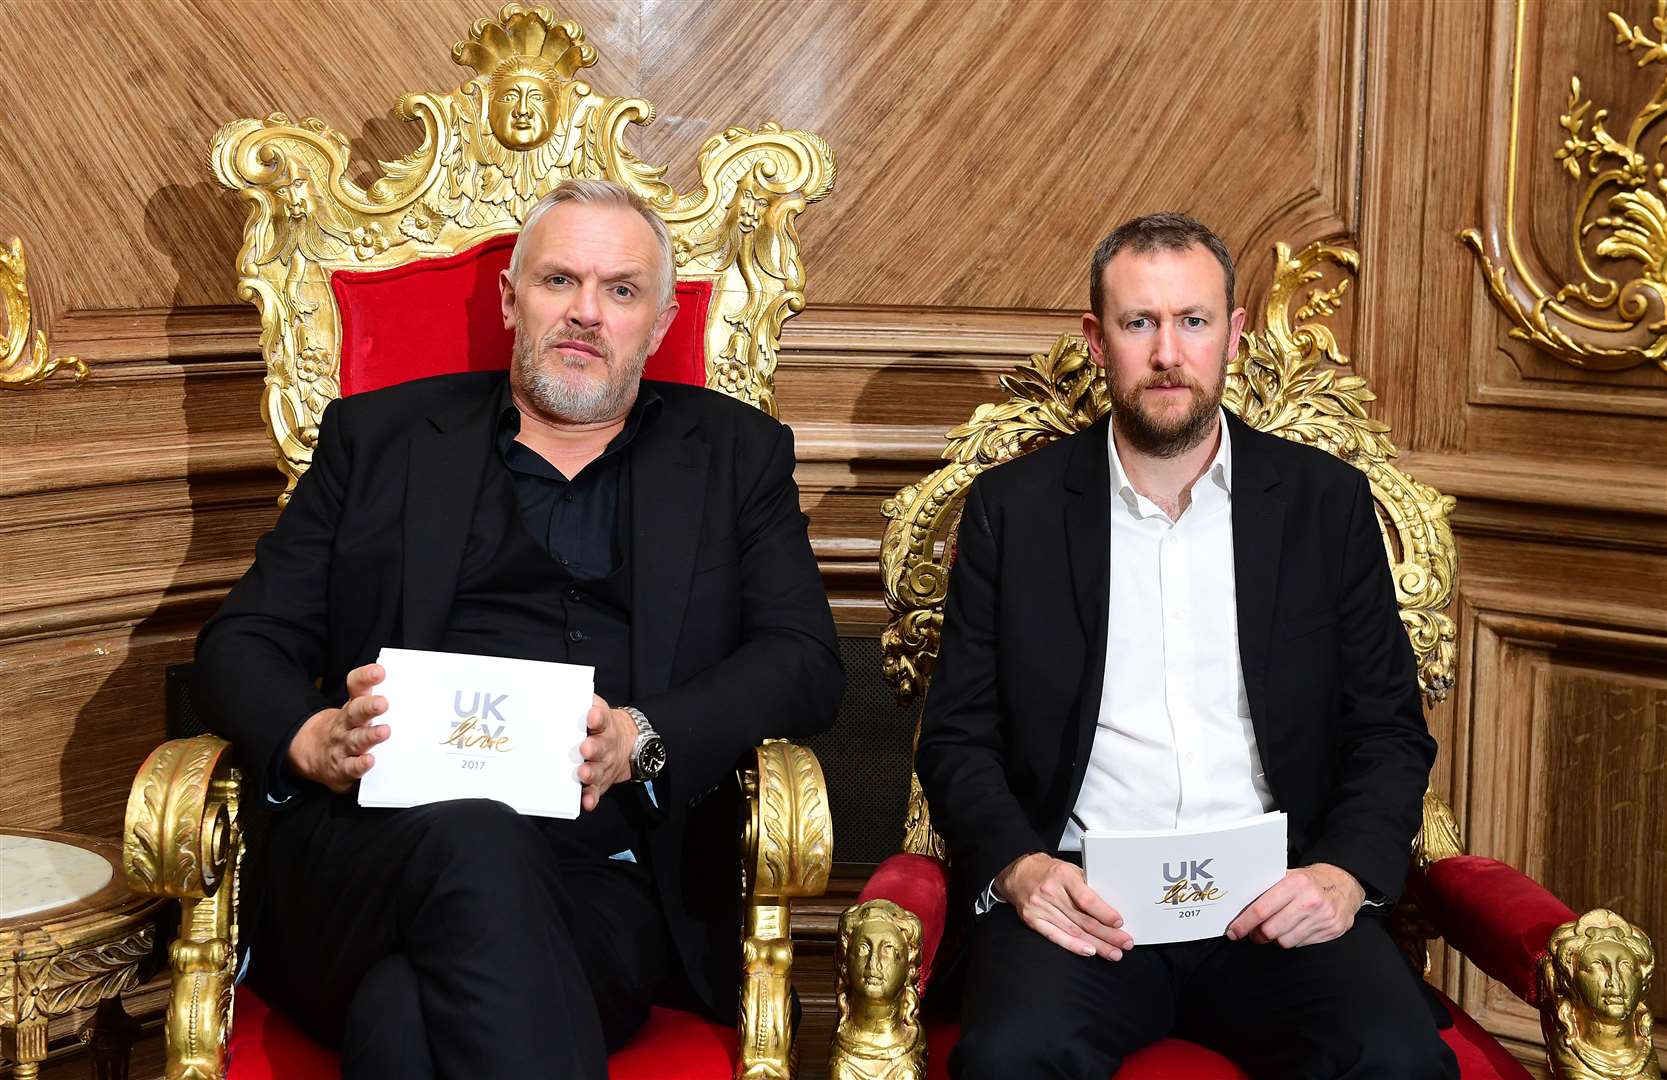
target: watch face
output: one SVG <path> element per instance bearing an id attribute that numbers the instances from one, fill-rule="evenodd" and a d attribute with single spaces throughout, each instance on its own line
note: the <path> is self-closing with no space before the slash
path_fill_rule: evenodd
<path id="1" fill-rule="evenodd" d="M 664 766 L 666 759 L 666 753 L 663 741 L 659 736 L 655 735 L 646 739 L 642 745 L 639 761 L 639 770 L 645 779 L 652 779 L 658 776 Z"/>

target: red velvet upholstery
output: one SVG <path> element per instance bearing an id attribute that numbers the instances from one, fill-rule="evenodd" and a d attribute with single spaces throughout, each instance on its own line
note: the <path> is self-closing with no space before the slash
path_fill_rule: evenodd
<path id="1" fill-rule="evenodd" d="M 1538 883 L 1512 867 L 1486 857 L 1461 855 L 1436 861 L 1424 874 L 1423 906 L 1425 915 L 1447 942 L 1526 1003 L 1538 1005 L 1537 968 L 1553 930 L 1561 924 L 1576 919 L 1578 915 Z"/>
<path id="2" fill-rule="evenodd" d="M 738 1058 L 738 1036 L 733 1027 L 720 1026 L 694 1014 L 672 1009 L 656 1008 L 629 1046 L 609 1058 L 610 1080 L 730 1080 Z M 253 992 L 240 986 L 236 995 L 228 1080 L 339 1080 L 340 1070 L 336 1056 L 314 1042 L 285 1017 L 273 1011 Z"/>
<path id="3" fill-rule="evenodd" d="M 337 271 L 329 278 L 341 318 L 341 393 L 349 395 L 422 377 L 466 371 L 507 369 L 514 333 L 502 327 L 498 274 L 507 266 L 515 235 L 508 234 L 481 242 L 448 258 L 422 260 L 380 271 Z M 660 348 L 647 360 L 646 378 L 700 385 L 705 383 L 704 334 L 713 287 L 709 281 L 679 281 L 676 286 L 680 309 Z"/>
<path id="4" fill-rule="evenodd" d="M 858 904 L 875 899 L 890 900 L 918 917 L 922 926 L 922 957 L 920 979 L 923 990 L 929 981 L 936 952 L 942 940 L 947 916 L 948 888 L 947 869 L 938 860 L 915 854 L 900 853 L 886 859 L 871 876 L 858 898 Z"/>
<path id="5" fill-rule="evenodd" d="M 1116 1075 L 1116 1080 L 1249 1080 L 1248 1074 L 1219 1054 L 1183 1040 L 1165 1039 L 1130 1056 Z M 1531 1074 L 1505 1051 L 1490 1035 L 1446 997 L 1438 995 L 1454 1021 L 1441 1035 L 1457 1057 L 1462 1080 L 1531 1080 Z M 928 1025 L 928 1080 L 948 1080 L 948 1055 L 959 1036 L 958 1024 L 948 1023 Z"/>

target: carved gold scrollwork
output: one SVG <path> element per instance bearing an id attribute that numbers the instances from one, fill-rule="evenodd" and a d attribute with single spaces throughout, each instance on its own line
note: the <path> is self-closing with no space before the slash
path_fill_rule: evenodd
<path id="1" fill-rule="evenodd" d="M 1399 471 L 1385 425 L 1368 418 L 1366 407 L 1375 397 L 1363 378 L 1345 371 L 1350 362 L 1324 323 L 1340 306 L 1359 261 L 1355 251 L 1316 242 L 1294 256 L 1286 244 L 1276 244 L 1275 279 L 1264 310 L 1264 328 L 1243 334 L 1238 355 L 1229 364 L 1223 404 L 1253 427 L 1329 451 L 1367 474 L 1390 558 L 1401 618 L 1418 660 L 1420 684 L 1429 701 L 1443 700 L 1453 685 L 1456 627 L 1447 613 L 1457 572 L 1457 554 L 1448 520 L 1455 501 Z M 883 671 L 902 702 L 924 694 L 941 640 L 942 614 L 960 509 L 966 489 L 986 469 L 1058 438 L 1085 429 L 1106 414 L 1108 402 L 1104 380 L 1080 338 L 1063 334 L 1046 353 L 1036 354 L 1000 380 L 1010 399 L 978 406 L 970 420 L 948 432 L 944 466 L 886 501 L 880 565 L 891 620 L 882 634 Z M 916 779 L 911 784 L 905 850 L 942 858 L 943 843 L 930 829 L 929 812 Z M 1321 280 L 1339 272 L 1343 276 L 1328 286 Z"/>
<path id="2" fill-rule="evenodd" d="M 795 223 L 802 209 L 830 193 L 835 178 L 832 153 L 820 137 L 768 122 L 755 131 L 735 126 L 711 137 L 698 152 L 698 186 L 680 194 L 662 179 L 666 168 L 643 163 L 626 144 L 631 128 L 652 123 L 656 110 L 643 99 L 601 96 L 574 76 L 598 59 L 577 23 L 556 20 L 550 10 L 511 3 L 496 18 L 478 21 L 452 58 L 476 74 L 452 93 L 409 93 L 398 103 L 399 116 L 422 127 L 422 145 L 404 159 L 380 163 L 381 175 L 366 188 L 350 179 L 349 140 L 315 117 L 294 122 L 282 114 L 231 122 L 216 135 L 212 156 L 216 176 L 251 205 L 238 265 L 240 295 L 260 308 L 267 379 L 262 411 L 290 486 L 309 465 L 322 409 L 340 394 L 340 320 L 328 276 L 337 269 L 379 269 L 458 252 L 492 235 L 514 232 L 537 199 L 568 177 L 609 178 L 631 187 L 662 215 L 670 228 L 679 277 L 713 283 L 705 342 L 707 385 L 774 413 L 773 381 L 782 323 L 803 308 L 804 276 Z"/>
<path id="3" fill-rule="evenodd" d="M 37 387 L 59 371 L 67 372 L 76 383 L 82 382 L 89 375 L 86 363 L 77 356 L 51 357 L 45 332 L 32 326 L 31 303 L 27 281 L 27 265 L 21 238 L 15 237 L 0 248 L 0 304 L 5 316 L 5 335 L 0 340 L 0 388 L 21 389 Z"/>
<path id="4" fill-rule="evenodd" d="M 165 1026 L 168 1080 L 217 1080 L 224 1075 L 231 1021 L 236 957 L 238 905 L 237 874 L 242 852 L 239 818 L 240 780 L 231 763 L 230 744 L 216 737 L 207 735 L 167 742 L 155 750 L 140 769 L 130 790 L 123 836 L 123 866 L 130 888 L 145 894 L 181 899 L 180 933 L 170 947 L 171 995 Z"/>
<path id="5" fill-rule="evenodd" d="M 790 976 L 794 950 L 789 931 L 789 899 L 823 894 L 831 867 L 832 826 L 825 779 L 813 751 L 781 740 L 767 740 L 756 749 L 753 767 L 743 771 L 740 778 L 748 806 L 742 838 L 743 894 L 746 907 L 742 947 L 742 986 L 740 1016 L 741 1056 L 736 1075 L 744 1080 L 791 1080 L 795 1053 L 791 1030 Z"/>
<path id="6" fill-rule="evenodd" d="M 1570 225 L 1578 271 L 1572 280 L 1546 286 L 1525 258 L 1515 231 L 1517 172 L 1523 166 L 1521 134 L 1517 126 L 1524 86 L 1524 4 L 1517 5 L 1503 182 L 1504 197 L 1500 220 L 1483 231 L 1468 228 L 1459 235 L 1479 257 L 1493 298 L 1514 324 L 1509 336 L 1529 342 L 1576 367 L 1605 371 L 1621 370 L 1652 362 L 1667 369 L 1667 185 L 1656 124 L 1667 110 L 1667 68 L 1660 85 L 1617 137 L 1609 128 L 1609 112 L 1583 96 L 1579 75 L 1571 77 L 1567 110 L 1558 119 L 1566 138 L 1554 156 L 1575 183 L 1587 178 Z M 1667 59 L 1667 0 L 1656 0 L 1652 25 L 1655 37 L 1615 12 L 1607 13 L 1617 41 L 1641 68 Z"/>

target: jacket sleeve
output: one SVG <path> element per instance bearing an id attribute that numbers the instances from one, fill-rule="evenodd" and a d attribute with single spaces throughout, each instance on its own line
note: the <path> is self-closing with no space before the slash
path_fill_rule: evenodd
<path id="1" fill-rule="evenodd" d="M 947 596 L 940 652 L 925 705 L 916 764 L 930 806 L 933 824 L 948 844 L 961 886 L 977 891 L 992 881 L 1006 866 L 1023 855 L 1051 847 L 1036 832 L 1011 789 L 1005 770 L 1006 742 L 998 692 L 998 546 L 979 479 L 967 491 Z"/>
<path id="2" fill-rule="evenodd" d="M 259 784 L 263 795 L 271 795 L 290 741 L 305 719 L 322 708 L 341 705 L 317 686 L 323 672 L 327 637 L 327 596 L 333 545 L 352 455 L 339 401 L 330 403 L 322 417 L 312 465 L 300 480 L 274 528 L 257 543 L 254 563 L 199 633 L 196 649 L 195 689 L 213 729 L 231 741 L 245 774 Z"/>
<path id="3" fill-rule="evenodd" d="M 723 782 L 745 750 L 770 737 L 800 738 L 826 730 L 834 722 L 844 678 L 826 593 L 808 540 L 807 523 L 793 478 L 794 456 L 791 429 L 780 425 L 755 475 L 745 480 L 738 502 L 736 529 L 740 558 L 740 645 L 720 662 L 665 692 L 630 702 L 642 711 L 666 743 L 667 767 L 654 786 L 660 806 L 694 802 Z"/>
<path id="4" fill-rule="evenodd" d="M 1393 583 L 1367 481 L 1360 476 L 1351 501 L 1342 562 L 1339 633 L 1340 708 L 1333 741 L 1337 760 L 1334 783 L 1317 838 L 1302 855 L 1305 864 L 1327 862 L 1350 872 L 1368 892 L 1393 902 L 1400 896 L 1409 864 L 1411 841 L 1421 821 L 1422 797 L 1437 750 L 1422 713 L 1415 658 L 1400 618 Z"/>

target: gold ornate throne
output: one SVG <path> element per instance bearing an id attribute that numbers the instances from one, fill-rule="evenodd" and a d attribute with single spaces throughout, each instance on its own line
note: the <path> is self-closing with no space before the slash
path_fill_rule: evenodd
<path id="1" fill-rule="evenodd" d="M 349 140 L 317 118 L 232 121 L 216 135 L 211 156 L 215 174 L 249 205 L 237 266 L 239 294 L 260 309 L 266 376 L 261 408 L 288 491 L 309 466 L 324 406 L 340 395 L 447 371 L 508 367 L 509 337 L 501 328 L 495 281 L 526 211 L 556 184 L 569 177 L 610 178 L 635 190 L 666 220 L 673 239 L 681 312 L 646 375 L 706 385 L 774 414 L 773 380 L 782 322 L 803 307 L 803 269 L 794 222 L 805 207 L 831 193 L 832 154 L 820 137 L 768 122 L 755 131 L 733 126 L 711 137 L 698 152 L 699 184 L 679 194 L 626 145 L 631 128 L 652 123 L 655 108 L 642 99 L 604 96 L 576 77 L 598 57 L 577 24 L 513 3 L 473 26 L 451 55 L 471 76 L 453 92 L 406 94 L 397 111 L 421 127 L 422 144 L 364 188 L 349 178 Z M 267 1051 L 283 1045 L 285 1074 L 336 1075 L 335 1060 L 244 989 L 235 990 L 241 787 L 228 742 L 200 733 L 163 744 L 145 761 L 131 789 L 124 835 L 125 872 L 135 890 L 181 900 L 180 930 L 170 947 L 173 992 L 166 1022 L 168 1078 L 215 1078 L 274 1067 Z M 680 1075 L 787 1079 L 795 1066 L 788 983 L 793 954 L 786 921 L 790 897 L 819 895 L 826 886 L 833 842 L 825 783 L 815 754 L 785 741 L 766 741 L 737 770 L 747 810 L 737 874 L 745 900 L 738 956 L 742 1000 L 736 1025 L 727 1029 L 675 1010 L 657 1009 L 644 1031 L 609 1063 L 615 1077 Z"/>
<path id="2" fill-rule="evenodd" d="M 1407 893 L 1390 924 L 1405 951 L 1427 971 L 1427 940 L 1440 936 L 1542 1013 L 1553 1074 L 1561 1078 L 1655 1077 L 1645 996 L 1654 959 L 1647 936 L 1603 909 L 1579 917 L 1530 878 L 1494 860 L 1464 855 L 1453 813 L 1436 793 L 1427 790 Z M 1448 520 L 1454 501 L 1400 471 L 1387 427 L 1367 415 L 1374 394 L 1348 364 L 1326 322 L 1342 302 L 1359 260 L 1352 250 L 1319 242 L 1294 255 L 1281 243 L 1262 329 L 1245 333 L 1228 373 L 1224 405 L 1253 427 L 1327 450 L 1368 474 L 1405 627 L 1417 656 L 1420 687 L 1430 703 L 1444 699 L 1453 686 L 1456 627 L 1447 613 L 1457 573 L 1457 555 Z M 1107 411 L 1106 387 L 1081 338 L 1066 335 L 1000 379 L 1009 400 L 979 406 L 967 422 L 949 431 L 944 465 L 886 502 L 881 567 L 891 619 L 882 638 L 884 672 L 902 702 L 924 699 L 939 646 L 947 587 L 964 492 L 988 468 L 1096 423 Z M 843 918 L 836 964 L 840 1012 L 829 1068 L 833 1079 L 946 1077 L 944 1060 L 958 1033 L 952 1024 L 926 1024 L 919 1014 L 948 918 L 947 850 L 933 829 L 919 781 L 912 774 L 902 852 L 884 861 Z M 1127 1059 L 1119 1080 L 1240 1078 L 1246 1075 L 1229 1061 L 1190 1044 L 1168 1039 Z M 1529 1076 L 1485 1030 L 1444 997 L 1454 1025 L 1445 1032 L 1469 1080 Z M 1603 942 L 1634 960 L 1622 1017 L 1616 1017 L 1574 977 L 1580 948 Z M 905 976 L 886 1002 L 875 1002 L 854 974 L 888 941 Z"/>

